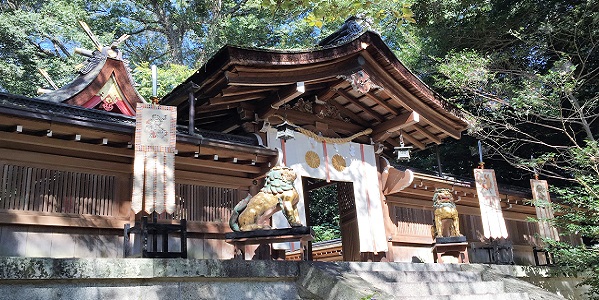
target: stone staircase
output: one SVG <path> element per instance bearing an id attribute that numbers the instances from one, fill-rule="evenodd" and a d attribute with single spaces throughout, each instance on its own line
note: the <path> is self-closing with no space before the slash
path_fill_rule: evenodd
<path id="1" fill-rule="evenodd" d="M 544 300 L 565 299 L 517 278 L 518 270 L 512 266 L 505 266 L 409 263 L 325 262 L 164 259 L 131 258 L 121 259 L 64 259 L 0 257 L 0 300 L 19 299 L 31 300 L 106 299 L 132 300 L 137 299 L 153 300 L 244 299 L 314 299 L 372 300 L 395 299 L 469 299 Z"/>
<path id="2" fill-rule="evenodd" d="M 395 299 L 466 299 L 529 300 L 528 293 L 508 293 L 502 281 L 483 281 L 480 273 L 469 271 L 462 271 L 458 265 L 447 265 L 399 264 L 382 264 L 371 266 L 370 270 L 356 272 L 360 277 L 376 288 L 390 295 Z"/>
<path id="3" fill-rule="evenodd" d="M 335 289 L 337 294 L 324 294 L 317 292 L 313 293 L 325 299 L 426 299 L 455 299 L 466 300 L 471 299 L 510 300 L 547 299 L 565 299 L 557 295 L 547 292 L 533 285 L 518 279 L 490 272 L 498 276 L 488 276 L 489 269 L 483 265 L 435 264 L 411 263 L 375 263 L 353 262 L 341 262 L 333 264 L 312 263 L 312 267 L 323 271 L 320 276 L 324 277 L 339 278 L 339 282 L 335 283 L 327 282 L 328 286 L 343 285 L 343 287 Z M 303 284 L 310 291 L 310 284 Z M 506 285 L 506 279 L 512 280 Z"/>

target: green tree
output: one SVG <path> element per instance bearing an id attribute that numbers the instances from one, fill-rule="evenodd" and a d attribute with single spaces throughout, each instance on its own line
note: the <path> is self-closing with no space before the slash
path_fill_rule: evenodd
<path id="1" fill-rule="evenodd" d="M 74 66 L 84 59 L 72 55 L 73 48 L 82 44 L 91 47 L 85 34 L 79 27 L 77 20 L 88 18 L 82 1 L 3 1 L 0 8 L 0 91 L 26 95 L 34 97 L 37 87 L 48 87 L 49 85 L 37 70 L 44 69 L 59 86 L 72 80 L 74 73 Z"/>
<path id="2" fill-rule="evenodd" d="M 597 146 L 599 106 L 599 55 L 596 39 L 599 29 L 599 3 L 593 0 L 572 2 L 524 0 L 496 0 L 492 1 L 422 1 L 415 4 L 416 18 L 422 21 L 415 30 L 416 36 L 427 37 L 420 47 L 425 55 L 413 65 L 426 81 L 452 101 L 469 113 L 471 126 L 469 135 L 482 140 L 490 150 L 487 157 L 505 161 L 525 174 L 536 172 L 559 186 L 561 215 L 555 221 L 568 233 L 581 234 L 591 240 L 598 240 L 599 196 L 599 150 Z M 586 270 L 592 273 L 586 282 L 593 286 L 591 292 L 595 298 L 599 297 L 599 256 L 596 248 L 553 243 L 555 251 L 564 270 L 572 274 Z"/>
<path id="3" fill-rule="evenodd" d="M 337 185 L 331 185 L 310 191 L 310 216 L 311 226 L 315 233 L 315 238 L 314 242 L 325 241 L 341 237 L 340 220 L 337 195 Z"/>
<path id="4" fill-rule="evenodd" d="M 194 70 L 184 65 L 170 64 L 157 69 L 157 96 L 160 97 L 165 95 L 193 74 Z M 145 99 L 149 99 L 152 95 L 152 81 L 151 67 L 148 62 L 143 62 L 134 66 L 133 73 L 132 74 L 136 82 L 140 85 L 137 90 Z"/>

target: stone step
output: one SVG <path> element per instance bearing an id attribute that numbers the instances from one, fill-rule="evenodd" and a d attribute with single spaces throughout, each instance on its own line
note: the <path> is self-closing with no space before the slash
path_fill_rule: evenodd
<path id="1" fill-rule="evenodd" d="M 481 299 L 488 300 L 529 300 L 528 294 L 524 293 L 502 293 L 498 294 L 487 294 L 483 296 L 479 295 L 443 295 L 421 296 L 398 296 L 394 299 L 401 300 L 483 300 Z M 376 295 L 374 297 L 376 300 Z"/>
<path id="2" fill-rule="evenodd" d="M 404 283 L 406 282 L 395 283 L 373 284 L 375 287 L 392 295 L 420 296 L 443 295 L 480 295 L 495 294 L 504 293 L 505 291 L 503 282 L 498 282 L 490 281 L 488 282 L 461 282 L 457 283 L 451 282 L 438 282 L 434 283 L 426 282 Z"/>
<path id="3" fill-rule="evenodd" d="M 458 271 L 454 272 L 448 271 L 381 271 L 377 272 L 369 271 L 365 271 L 356 273 L 365 280 L 372 283 L 396 282 L 400 283 L 417 282 L 428 282 L 432 283 L 445 282 L 476 282 L 481 281 L 481 276 L 479 273 L 466 271 Z"/>

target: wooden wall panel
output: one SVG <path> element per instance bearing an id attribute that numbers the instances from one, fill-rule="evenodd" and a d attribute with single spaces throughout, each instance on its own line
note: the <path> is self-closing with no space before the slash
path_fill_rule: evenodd
<path id="1" fill-rule="evenodd" d="M 52 168 L 36 167 L 0 162 L 0 209 L 9 210 L 73 214 L 103 216 L 114 216 L 113 207 L 115 202 L 123 201 L 117 197 L 116 187 L 117 176 L 112 175 L 88 173 L 83 171 L 68 171 Z"/>

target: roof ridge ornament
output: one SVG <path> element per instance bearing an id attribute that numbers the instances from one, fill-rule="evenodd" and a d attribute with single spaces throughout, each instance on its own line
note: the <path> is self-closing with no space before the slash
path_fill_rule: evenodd
<path id="1" fill-rule="evenodd" d="M 359 14 L 355 16 L 350 16 L 339 29 L 319 42 L 317 46 L 334 46 L 342 44 L 353 39 L 359 35 L 370 29 L 372 21 L 370 18 L 366 18 L 364 14 Z"/>

